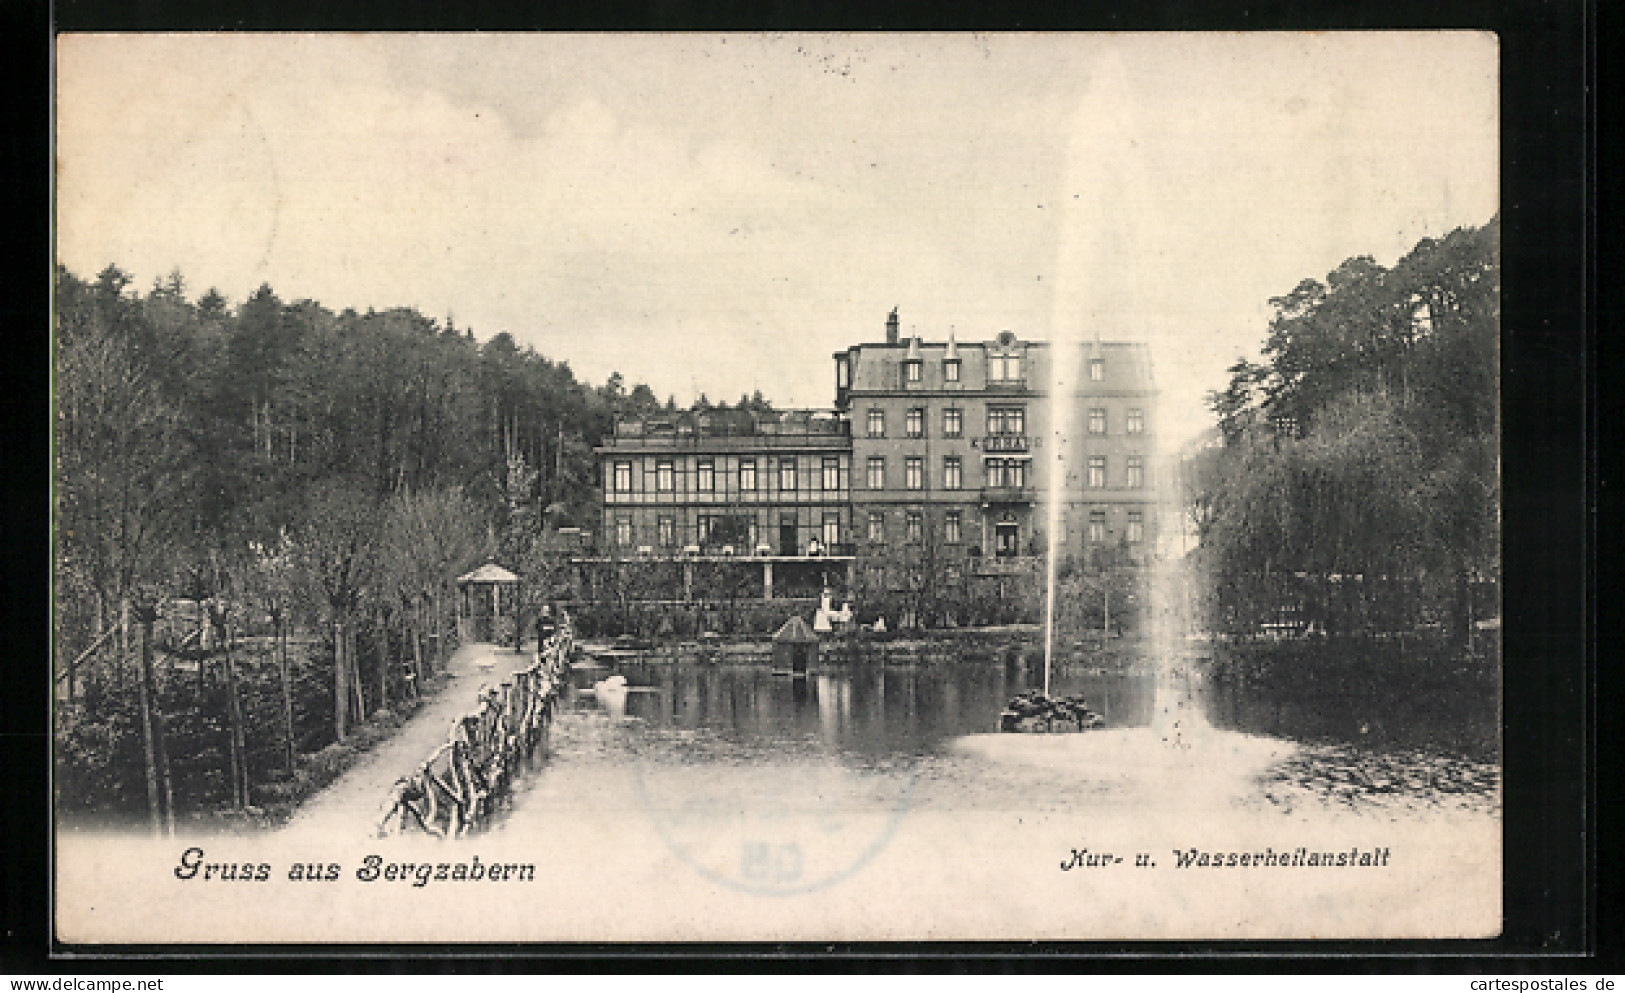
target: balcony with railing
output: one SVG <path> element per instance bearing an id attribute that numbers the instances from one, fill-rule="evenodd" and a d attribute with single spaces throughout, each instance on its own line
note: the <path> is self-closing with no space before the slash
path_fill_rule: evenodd
<path id="1" fill-rule="evenodd" d="M 984 505 L 999 504 L 1029 504 L 1035 501 L 1035 489 L 1029 485 L 985 485 L 981 490 L 981 500 Z"/>

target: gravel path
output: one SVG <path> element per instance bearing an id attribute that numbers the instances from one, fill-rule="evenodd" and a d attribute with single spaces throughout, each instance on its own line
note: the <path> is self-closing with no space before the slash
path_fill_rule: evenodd
<path id="1" fill-rule="evenodd" d="M 533 644 L 521 652 L 492 644 L 480 643 L 461 646 L 448 662 L 449 679 L 432 699 L 415 713 L 390 739 L 377 745 L 345 773 L 304 803 L 281 830 L 284 835 L 369 838 L 383 812 L 381 808 L 395 780 L 415 769 L 447 740 L 453 721 L 474 708 L 482 686 L 498 684 L 511 673 L 534 663 Z"/>

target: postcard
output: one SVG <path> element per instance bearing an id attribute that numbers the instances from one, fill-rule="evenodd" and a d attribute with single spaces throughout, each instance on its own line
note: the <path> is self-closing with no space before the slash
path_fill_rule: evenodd
<path id="1" fill-rule="evenodd" d="M 70 945 L 1490 938 L 1502 933 L 1499 48 L 1489 32 L 1434 31 L 1223 34 L 61 34 L 56 40 L 53 904 L 57 940 Z"/>

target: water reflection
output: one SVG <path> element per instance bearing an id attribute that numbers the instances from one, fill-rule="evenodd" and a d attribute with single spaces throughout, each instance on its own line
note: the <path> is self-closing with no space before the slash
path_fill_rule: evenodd
<path id="1" fill-rule="evenodd" d="M 745 737 L 817 740 L 842 750 L 915 754 L 932 751 L 943 739 L 995 730 L 1000 712 L 1013 695 L 1042 685 L 1041 670 L 1013 651 L 987 662 L 825 666 L 801 681 L 760 666 L 627 661 L 575 672 L 573 706 L 634 719 L 659 728 L 705 728 Z M 1080 666 L 1060 667 L 1053 673 L 1052 691 L 1064 695 L 1081 694 L 1111 728 L 1150 727 L 1161 735 L 1203 727 L 1374 751 L 1429 751 L 1485 762 L 1498 760 L 1500 707 L 1494 685 L 1421 686 L 1405 681 L 1294 680 L 1269 686 L 1209 673 L 1202 660 L 1178 659 L 1155 670 L 1148 663 L 1110 672 Z M 617 673 L 627 680 L 625 692 L 594 691 L 595 684 Z"/>
<path id="2" fill-rule="evenodd" d="M 991 664 L 888 666 L 849 666 L 816 670 L 804 681 L 780 675 L 765 666 L 650 663 L 628 662 L 615 667 L 629 682 L 623 712 L 613 699 L 599 700 L 582 685 L 604 678 L 600 671 L 594 680 L 581 680 L 575 706 L 610 710 L 612 716 L 634 718 L 654 728 L 705 728 L 739 737 L 771 739 L 814 739 L 843 752 L 919 754 L 935 750 L 944 739 L 995 730 L 1000 713 L 1013 695 L 1041 684 L 1041 673 L 1026 667 Z M 1105 673 L 1080 669 L 1055 673 L 1052 689 L 1064 694 L 1082 694 L 1111 727 L 1144 727 L 1152 721 L 1156 678 L 1148 671 Z"/>
<path id="3" fill-rule="evenodd" d="M 1465 681 L 1449 686 L 1429 686 L 1400 676 L 1390 680 L 1330 680 L 1300 679 L 1267 686 L 1218 675 L 1205 680 L 1199 695 L 1205 716 L 1217 727 L 1290 739 L 1307 743 L 1350 747 L 1373 752 L 1422 752 L 1496 763 L 1499 753 L 1499 694 L 1493 682 Z"/>
<path id="4" fill-rule="evenodd" d="M 904 794 L 914 806 L 989 810 L 1068 810 L 1108 804 L 1148 810 L 1181 803 L 1261 803 L 1288 810 L 1308 805 L 1410 807 L 1447 803 L 1495 811 L 1499 803 L 1497 696 L 1493 683 L 1447 685 L 1406 678 L 1330 679 L 1320 675 L 1238 679 L 1191 653 L 1155 661 L 1119 648 L 1106 666 L 1062 665 L 1051 674 L 1054 693 L 1083 696 L 1105 722 L 1104 729 L 1072 735 L 999 735 L 998 716 L 1013 695 L 1042 685 L 1041 657 L 1016 648 L 971 660 L 821 665 L 800 681 L 764 665 L 622 659 L 575 671 L 547 772 L 522 782 L 515 814 L 520 824 L 549 807 L 626 803 L 629 795 L 676 810 L 702 796 L 726 810 L 862 809 L 883 818 Z M 596 686 L 615 674 L 627 682 L 617 694 Z"/>

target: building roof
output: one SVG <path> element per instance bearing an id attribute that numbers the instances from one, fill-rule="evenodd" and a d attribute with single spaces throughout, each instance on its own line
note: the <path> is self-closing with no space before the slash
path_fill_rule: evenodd
<path id="1" fill-rule="evenodd" d="M 510 571 L 494 563 L 488 563 L 459 577 L 457 581 L 461 583 L 469 582 L 480 583 L 516 583 L 520 581 L 518 576 Z"/>
<path id="2" fill-rule="evenodd" d="M 793 615 L 778 631 L 772 638 L 775 643 L 815 643 L 819 640 L 816 635 L 799 615 Z"/>

